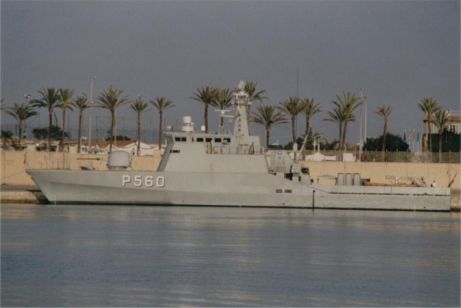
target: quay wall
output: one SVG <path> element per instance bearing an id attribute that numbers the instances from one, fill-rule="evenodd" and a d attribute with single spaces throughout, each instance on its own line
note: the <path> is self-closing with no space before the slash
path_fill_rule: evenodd
<path id="1" fill-rule="evenodd" d="M 334 180 L 321 177 L 326 175 L 335 176 L 339 173 L 360 173 L 362 178 L 369 178 L 371 182 L 382 183 L 392 183 L 386 176 L 410 177 L 424 177 L 427 184 L 435 180 L 438 187 L 447 187 L 450 180 L 455 176 L 455 180 L 451 187 L 455 189 L 461 189 L 461 165 L 444 163 L 411 163 L 359 162 L 302 162 L 309 167 L 311 176 L 317 184 L 332 185 Z M 90 155 L 86 154 L 25 151 L 21 152 L 7 151 L 0 151 L 1 160 L 0 177 L 0 185 L 33 185 L 34 183 L 24 170 L 28 168 L 38 169 L 51 168 L 63 168 L 77 170 L 82 166 L 98 170 L 106 170 L 106 155 Z M 160 154 L 152 156 L 133 157 L 132 168 L 136 170 L 156 170 L 160 160 Z"/>

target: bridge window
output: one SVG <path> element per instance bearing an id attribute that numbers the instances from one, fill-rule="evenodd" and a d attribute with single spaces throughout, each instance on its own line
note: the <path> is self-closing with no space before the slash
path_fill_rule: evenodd
<path id="1" fill-rule="evenodd" d="M 206 138 L 206 142 L 212 142 L 212 138 Z"/>
<path id="2" fill-rule="evenodd" d="M 274 192 L 279 193 L 283 193 L 283 190 L 281 189 L 276 189 L 276 191 Z"/>
<path id="3" fill-rule="evenodd" d="M 288 193 L 292 193 L 292 189 L 285 189 L 285 191 L 283 192 Z"/>
<path id="4" fill-rule="evenodd" d="M 196 142 L 203 142 L 204 139 L 202 138 L 198 138 L 197 137 Z"/>
<path id="5" fill-rule="evenodd" d="M 217 143 L 221 143 L 222 139 L 220 138 L 215 138 L 214 142 Z"/>
<path id="6" fill-rule="evenodd" d="M 178 142 L 186 142 L 187 141 L 187 137 L 175 137 L 175 141 Z"/>
<path id="7" fill-rule="evenodd" d="M 225 143 L 230 143 L 231 141 L 231 139 L 229 138 L 225 138 L 223 139 Z"/>

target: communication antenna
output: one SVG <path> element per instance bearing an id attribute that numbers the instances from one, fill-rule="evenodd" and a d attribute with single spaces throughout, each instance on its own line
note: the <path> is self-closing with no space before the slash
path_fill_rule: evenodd
<path id="1" fill-rule="evenodd" d="M 237 86 L 237 90 L 242 91 L 244 91 L 246 83 L 244 83 L 246 82 L 242 80 L 240 81 L 239 82 Z"/>
<path id="2" fill-rule="evenodd" d="M 299 97 L 299 65 L 297 65 L 296 72 L 296 96 Z"/>
<path id="3" fill-rule="evenodd" d="M 225 114 L 232 111 L 228 109 L 215 109 L 216 112 L 218 112 L 220 117 L 227 118 L 234 118 L 234 116 L 232 115 Z"/>
<path id="4" fill-rule="evenodd" d="M 363 134 L 364 132 L 363 142 L 366 142 L 367 136 L 367 103 L 366 101 L 367 97 L 364 92 L 364 89 L 362 88 L 361 87 L 359 97 L 363 104 L 364 130 Z"/>
<path id="5" fill-rule="evenodd" d="M 232 110 L 224 109 L 215 109 L 216 112 L 218 112 L 220 119 L 220 123 L 224 123 L 224 118 L 235 118 L 233 117 L 235 116 L 226 114 L 226 113 L 231 111 Z M 219 127 L 220 133 L 224 133 L 224 125 L 219 124 L 221 125 Z"/>

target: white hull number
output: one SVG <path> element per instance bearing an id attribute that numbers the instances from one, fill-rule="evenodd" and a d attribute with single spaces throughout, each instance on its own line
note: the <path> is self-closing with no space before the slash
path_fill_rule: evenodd
<path id="1" fill-rule="evenodd" d="M 132 176 L 130 175 L 123 175 L 122 178 L 122 186 L 124 187 L 128 185 L 126 184 L 132 183 L 133 186 L 138 187 L 164 187 L 165 185 L 165 180 L 164 176 L 157 176 L 145 175 L 147 176 L 137 175 Z"/>

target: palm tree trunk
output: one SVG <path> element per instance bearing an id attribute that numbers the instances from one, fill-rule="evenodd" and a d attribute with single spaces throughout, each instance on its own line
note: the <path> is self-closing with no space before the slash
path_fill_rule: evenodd
<path id="1" fill-rule="evenodd" d="M 137 118 L 137 155 L 140 156 L 140 145 L 141 139 L 140 141 L 141 129 L 141 113 L 142 112 L 138 111 Z"/>
<path id="2" fill-rule="evenodd" d="M 205 104 L 204 109 L 204 117 L 205 133 L 208 133 L 208 104 Z"/>
<path id="3" fill-rule="evenodd" d="M 51 149 L 51 138 L 52 122 L 52 115 L 53 111 L 50 107 L 48 110 L 49 114 L 49 119 L 48 136 L 48 143 L 47 150 L 50 151 Z"/>
<path id="4" fill-rule="evenodd" d="M 222 131 L 224 127 L 224 118 L 222 115 L 220 118 L 220 125 Z"/>
<path id="5" fill-rule="evenodd" d="M 383 131 L 383 136 L 382 153 L 382 160 L 384 163 L 385 159 L 385 153 L 386 143 L 387 127 L 387 120 L 385 120 Z"/>
<path id="6" fill-rule="evenodd" d="M 65 132 L 65 128 L 66 112 L 66 108 L 63 108 L 62 113 L 62 126 L 61 143 L 61 151 L 64 151 L 64 146 Z"/>
<path id="7" fill-rule="evenodd" d="M 438 139 L 439 143 L 438 147 L 439 153 L 439 163 L 443 162 L 442 161 L 442 134 L 439 130 L 439 141 Z"/>
<path id="8" fill-rule="evenodd" d="M 292 139 L 293 147 L 296 142 L 296 138 L 295 121 L 296 120 L 295 116 L 292 116 L 291 119 L 292 136 Z"/>
<path id="9" fill-rule="evenodd" d="M 339 140 L 338 138 L 339 145 L 338 149 L 341 150 L 342 148 L 342 127 L 343 123 L 341 122 L 339 122 Z"/>
<path id="10" fill-rule="evenodd" d="M 423 144 L 423 152 L 428 152 L 429 146 L 428 147 L 429 138 L 428 140 L 429 128 L 429 116 L 430 115 L 426 114 L 425 132 L 425 136 Z"/>
<path id="11" fill-rule="evenodd" d="M 112 151 L 113 143 L 115 139 L 114 133 L 115 125 L 115 110 L 111 110 L 111 135 L 109 149 L 109 153 L 113 152 Z"/>
<path id="12" fill-rule="evenodd" d="M 81 132 L 82 116 L 82 111 L 80 108 L 79 112 L 79 116 L 78 129 L 78 150 L 77 148 L 78 153 L 81 153 Z"/>
<path id="13" fill-rule="evenodd" d="M 158 138 L 159 146 L 159 150 L 161 150 L 162 146 L 162 138 L 163 122 L 163 112 L 161 111 L 159 111 L 159 129 Z"/>
<path id="14" fill-rule="evenodd" d="M 270 127 L 266 127 L 265 132 L 266 146 L 267 150 L 269 146 L 270 134 Z"/>
<path id="15" fill-rule="evenodd" d="M 347 122 L 346 120 L 343 124 L 344 128 L 343 126 L 343 137 L 342 135 L 343 141 L 342 139 L 343 151 L 347 150 L 346 149 L 346 142 L 347 126 Z"/>
<path id="16" fill-rule="evenodd" d="M 432 114 L 428 114 L 428 144 L 429 152 L 433 153 L 432 152 L 432 142 L 431 138 L 432 132 L 431 124 Z"/>
<path id="17" fill-rule="evenodd" d="M 305 132 L 305 136 L 308 135 L 310 128 L 310 118 L 307 114 L 306 116 L 306 121 Z"/>
<path id="18" fill-rule="evenodd" d="M 19 120 L 18 126 L 19 124 L 18 141 L 18 145 L 21 146 L 22 136 L 23 125 L 23 121 L 21 120 Z"/>

